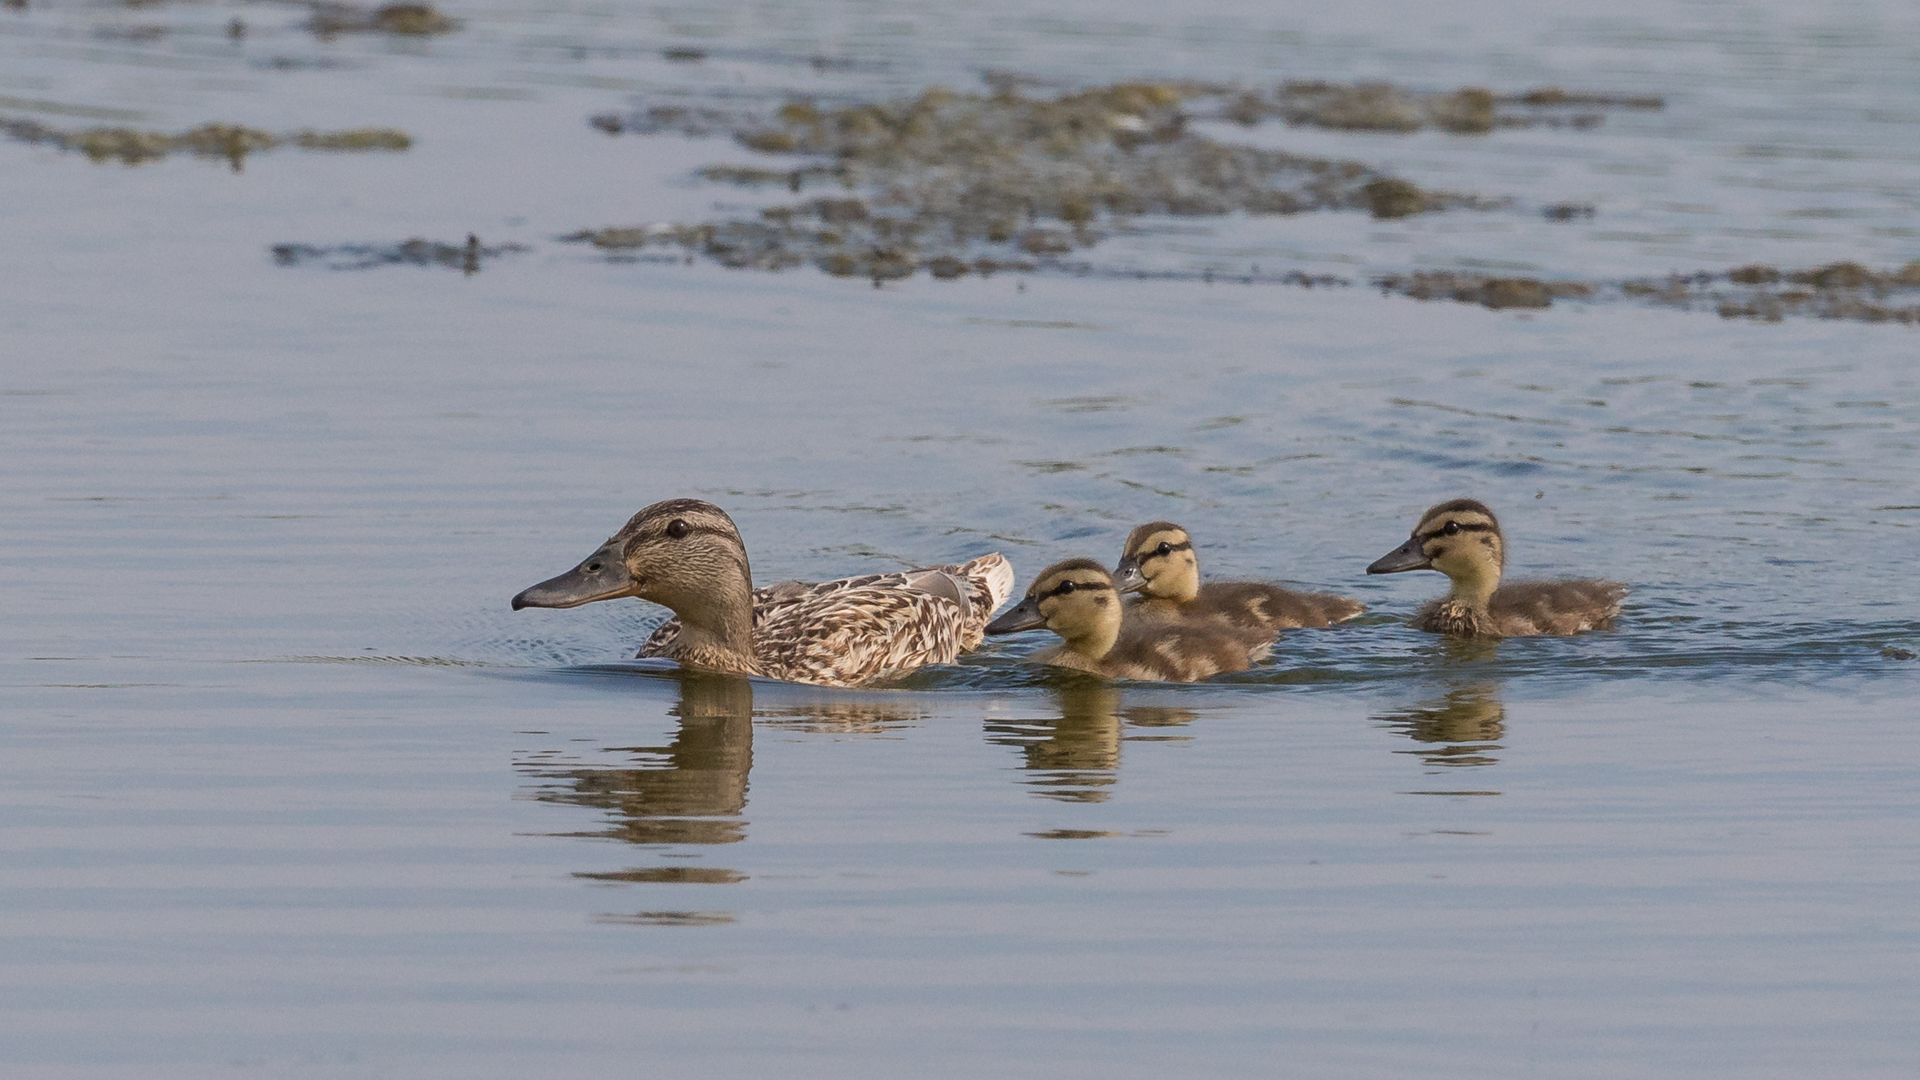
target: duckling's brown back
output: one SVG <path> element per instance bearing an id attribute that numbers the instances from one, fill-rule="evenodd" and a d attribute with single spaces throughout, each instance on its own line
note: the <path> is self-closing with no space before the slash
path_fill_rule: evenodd
<path id="1" fill-rule="evenodd" d="M 1617 615 L 1628 588 L 1617 581 L 1590 580 L 1524 581 L 1502 585 L 1490 598 L 1488 613 L 1495 632 L 1508 636 L 1535 635 L 1565 635 L 1608 627 Z"/>
<path id="2" fill-rule="evenodd" d="M 1271 633 L 1232 626 L 1216 620 L 1203 623 L 1174 623 L 1147 621 L 1128 621 L 1116 643 L 1100 663 L 1101 672 L 1111 677 L 1151 681 L 1184 682 L 1198 681 L 1220 673 L 1244 670 L 1267 655 L 1272 641 Z"/>
<path id="3" fill-rule="evenodd" d="M 1307 627 L 1323 627 L 1352 618 L 1364 611 L 1364 606 L 1357 601 L 1329 593 L 1304 593 L 1261 582 L 1219 582 L 1203 585 L 1196 599 L 1182 606 L 1182 614 L 1189 618 L 1219 618 L 1237 626 L 1256 627 L 1271 631 Z"/>

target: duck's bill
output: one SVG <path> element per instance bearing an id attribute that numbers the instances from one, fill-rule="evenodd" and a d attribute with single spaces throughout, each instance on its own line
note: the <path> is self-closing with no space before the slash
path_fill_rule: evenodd
<path id="1" fill-rule="evenodd" d="M 1431 561 L 1423 550 L 1421 541 L 1417 537 L 1410 539 L 1400 547 L 1367 566 L 1367 574 L 1384 574 L 1431 568 Z"/>
<path id="2" fill-rule="evenodd" d="M 1045 627 L 1046 620 L 1039 610 L 1038 602 L 1032 598 L 1027 598 L 995 619 L 986 626 L 985 633 L 991 635 L 1007 634 Z"/>
<path id="3" fill-rule="evenodd" d="M 1124 595 L 1144 590 L 1148 584 L 1142 573 L 1137 559 L 1131 556 L 1126 556 L 1118 563 L 1112 575 L 1115 588 L 1119 594 Z"/>
<path id="4" fill-rule="evenodd" d="M 514 611 L 529 607 L 552 608 L 570 608 L 591 602 L 634 595 L 637 587 L 630 575 L 621 554 L 610 545 L 595 552 L 571 571 L 531 586 L 512 598 L 511 605 Z"/>

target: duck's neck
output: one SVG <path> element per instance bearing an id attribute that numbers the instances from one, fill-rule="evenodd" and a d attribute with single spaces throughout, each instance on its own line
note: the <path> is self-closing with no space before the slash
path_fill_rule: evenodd
<path id="1" fill-rule="evenodd" d="M 1096 675 L 1103 674 L 1098 660 L 1083 655 L 1068 645 L 1064 644 L 1041 651 L 1033 658 L 1038 662 L 1051 666 L 1080 671 Z"/>
<path id="2" fill-rule="evenodd" d="M 1500 582 L 1501 572 L 1497 564 L 1476 562 L 1450 575 L 1451 589 L 1447 599 L 1450 604 L 1462 610 L 1484 614 L 1488 609 L 1490 601 Z"/>
<path id="3" fill-rule="evenodd" d="M 742 674 L 760 674 L 761 670 L 752 635 L 752 596 L 747 582 L 730 580 L 710 591 L 668 605 L 679 617 L 682 623 L 675 659 L 686 666 L 709 670 Z"/>
<path id="4" fill-rule="evenodd" d="M 1105 658 L 1115 645 L 1121 628 L 1120 620 L 1114 619 L 1110 621 L 1103 621 L 1086 628 L 1077 630 L 1072 636 L 1062 635 L 1066 649 L 1083 657 L 1090 661 L 1097 662 Z"/>

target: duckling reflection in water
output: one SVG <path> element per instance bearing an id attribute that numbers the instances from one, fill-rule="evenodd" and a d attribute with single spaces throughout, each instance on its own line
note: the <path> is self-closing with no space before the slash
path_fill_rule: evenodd
<path id="1" fill-rule="evenodd" d="M 1430 632 L 1463 637 L 1486 636 L 1568 635 L 1610 626 L 1628 589 L 1624 584 L 1602 580 L 1527 581 L 1501 585 L 1505 556 L 1503 533 L 1491 509 L 1473 499 L 1457 499 L 1434 506 L 1425 513 L 1405 544 L 1367 567 L 1368 574 L 1385 574 L 1424 569 L 1438 570 L 1450 577 L 1451 593 L 1422 607 L 1412 625 Z"/>
<path id="2" fill-rule="evenodd" d="M 989 742 L 1020 748 L 1024 769 L 1038 775 L 1026 781 L 1039 797 L 1068 802 L 1094 803 L 1107 801 L 1110 788 L 1117 783 L 1123 742 L 1138 737 L 1125 735 L 1126 726 L 1164 728 L 1191 723 L 1198 715 L 1190 710 L 1161 707 L 1123 707 L 1122 690 L 1085 678 L 1074 678 L 1053 691 L 1058 717 L 1045 719 L 991 721 L 986 726 Z M 1174 736 L 1160 735 L 1146 737 L 1154 741 L 1168 741 Z"/>
<path id="3" fill-rule="evenodd" d="M 1375 718 L 1420 743 L 1447 745 L 1397 753 L 1417 753 L 1427 764 L 1439 766 L 1476 766 L 1496 764 L 1497 760 L 1488 752 L 1501 749 L 1498 741 L 1504 736 L 1505 712 L 1496 684 L 1476 683 L 1450 689 L 1441 700 L 1381 714 Z"/>
<path id="4" fill-rule="evenodd" d="M 686 668 L 832 686 L 854 686 L 902 675 L 925 664 L 947 663 L 980 643 L 988 617 L 1010 594 L 1015 580 L 1009 563 L 995 552 L 956 566 L 937 566 L 815 583 L 788 582 L 753 591 L 746 549 L 733 520 L 717 506 L 697 499 L 674 499 L 650 505 L 572 571 L 530 587 L 513 598 L 512 607 L 564 608 L 632 595 L 672 608 L 676 617 L 656 630 L 637 655 L 673 659 Z"/>
<path id="5" fill-rule="evenodd" d="M 1075 685 L 1060 688 L 1054 693 L 1059 715 L 1050 719 L 994 721 L 987 724 L 989 742 L 1017 747 L 1024 757 L 1023 768 L 1036 775 L 1024 782 L 1036 788 L 1036 796 L 1060 801 L 1086 803 L 1104 802 L 1110 797 L 1107 789 L 1116 783 L 1121 751 L 1120 691 L 1087 679 L 1074 679 Z"/>
<path id="6" fill-rule="evenodd" d="M 1302 627 L 1324 627 L 1354 618 L 1366 610 L 1359 601 L 1329 593 L 1301 593 L 1263 582 L 1217 582 L 1202 584 L 1191 537 L 1184 528 L 1171 522 L 1159 521 L 1140 526 L 1130 533 L 1113 576 L 1122 594 L 1143 593 L 1143 598 L 1132 605 L 1128 614 L 1157 619 L 1219 620 L 1243 629 L 1269 632 Z"/>
<path id="7" fill-rule="evenodd" d="M 1267 655 L 1272 641 L 1271 631 L 1250 631 L 1219 621 L 1202 622 L 1126 620 L 1112 578 L 1101 564 L 1089 558 L 1063 560 L 1041 572 L 1020 603 L 988 625 L 985 632 L 998 635 L 1045 627 L 1063 638 L 1063 644 L 1034 655 L 1038 662 L 1112 678 L 1147 681 L 1192 682 L 1220 673 L 1244 670 Z"/>

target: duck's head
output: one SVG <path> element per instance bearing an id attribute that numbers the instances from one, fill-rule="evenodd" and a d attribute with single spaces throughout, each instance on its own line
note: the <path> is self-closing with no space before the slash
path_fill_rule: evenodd
<path id="1" fill-rule="evenodd" d="M 735 600 L 748 604 L 751 575 L 744 546 L 733 520 L 717 506 L 700 500 L 676 499 L 656 503 L 640 511 L 615 535 L 572 570 L 528 588 L 511 599 L 513 610 L 529 607 L 568 608 L 595 601 L 635 596 L 672 608 L 687 622 L 701 622 L 700 613 Z"/>
<path id="2" fill-rule="evenodd" d="M 1144 592 L 1151 598 L 1186 602 L 1198 597 L 1201 581 L 1190 535 L 1179 525 L 1163 520 L 1139 526 L 1131 532 L 1123 548 L 1123 555 L 1112 576 L 1121 593 Z"/>
<path id="3" fill-rule="evenodd" d="M 1454 596 L 1485 602 L 1497 586 L 1504 566 L 1504 540 L 1497 518 L 1485 504 L 1471 499 L 1456 499 L 1433 506 L 1423 515 L 1407 542 L 1368 566 L 1368 574 L 1384 574 L 1431 568 L 1447 575 L 1453 583 Z"/>
<path id="4" fill-rule="evenodd" d="M 999 635 L 1046 627 L 1063 638 L 1071 649 L 1096 660 L 1105 656 L 1118 637 L 1122 619 L 1119 597 L 1113 579 L 1101 564 L 1091 559 L 1077 558 L 1056 563 L 1040 573 L 1021 602 L 988 624 L 985 633 Z"/>

